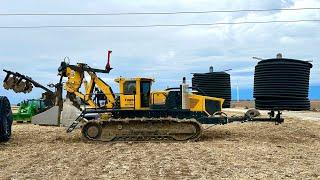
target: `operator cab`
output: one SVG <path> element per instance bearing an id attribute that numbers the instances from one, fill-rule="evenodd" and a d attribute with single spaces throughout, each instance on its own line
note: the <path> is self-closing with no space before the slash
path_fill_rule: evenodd
<path id="1" fill-rule="evenodd" d="M 132 78 L 128 79 L 120 77 L 120 78 L 115 79 L 115 82 L 119 83 L 120 91 L 120 108 L 122 109 L 124 108 L 145 109 L 150 107 L 150 102 L 151 86 L 153 81 L 154 83 L 154 79 L 148 78 Z"/>

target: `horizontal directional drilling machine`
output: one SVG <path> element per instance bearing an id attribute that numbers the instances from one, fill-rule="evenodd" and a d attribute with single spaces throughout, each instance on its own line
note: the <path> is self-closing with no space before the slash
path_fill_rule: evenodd
<path id="1" fill-rule="evenodd" d="M 199 95 L 191 92 L 193 91 L 202 91 L 200 89 L 189 87 L 184 77 L 180 87 L 167 89 L 163 91 L 151 91 L 151 86 L 155 79 L 138 77 L 136 78 L 118 78 L 114 81 L 119 84 L 120 93 L 116 95 L 108 84 L 98 77 L 98 73 L 104 73 L 108 74 L 111 70 L 109 62 L 110 52 L 108 53 L 108 61 L 105 69 L 98 69 L 92 68 L 86 64 L 80 63 L 73 65 L 63 62 L 59 68 L 59 74 L 62 78 L 66 77 L 67 81 L 64 86 L 70 97 L 80 97 L 88 106 L 83 110 L 81 114 L 71 125 L 66 131 L 71 133 L 81 121 L 85 123 L 82 127 L 82 133 L 85 138 L 96 141 L 145 141 L 150 140 L 159 141 L 180 141 L 197 140 L 202 134 L 202 124 L 225 124 L 233 122 L 264 121 L 269 122 L 282 123 L 283 119 L 280 116 L 280 111 L 277 115 L 270 113 L 268 118 L 260 118 L 256 117 L 259 113 L 255 110 L 249 110 L 244 116 L 238 116 L 228 117 L 225 113 L 221 112 L 224 99 Z M 86 73 L 91 77 L 89 83 L 84 79 Z M 84 93 L 80 91 L 84 89 Z"/>
<path id="2" fill-rule="evenodd" d="M 56 92 L 49 93 L 55 98 L 50 98 L 61 113 L 62 105 L 62 81 L 67 78 L 64 87 L 68 98 L 76 105 L 78 101 L 75 98 L 80 98 L 85 105 L 81 113 L 66 130 L 69 134 L 81 123 L 83 137 L 89 140 L 98 141 L 187 141 L 198 140 L 202 134 L 202 124 L 210 124 L 212 125 L 225 124 L 233 122 L 244 122 L 259 121 L 281 123 L 285 121 L 280 117 L 281 113 L 276 114 L 272 111 L 267 118 L 256 117 L 259 113 L 255 110 L 250 110 L 242 116 L 236 116 L 228 117 L 222 110 L 222 106 L 224 99 L 200 95 L 192 92 L 196 91 L 201 92 L 201 89 L 189 87 L 184 77 L 180 87 L 171 88 L 161 91 L 151 91 L 152 84 L 154 79 L 145 77 L 127 78 L 120 77 L 114 80 L 119 84 L 120 93 L 114 93 L 112 89 L 98 74 L 108 74 L 112 69 L 110 66 L 110 57 L 111 51 L 109 51 L 107 64 L 105 69 L 101 69 L 91 68 L 88 64 L 80 63 L 73 65 L 62 61 L 57 73 L 60 77 L 60 82 L 55 85 Z M 40 86 L 31 79 L 18 73 L 7 71 L 8 75 L 16 75 L 35 86 Z M 28 90 L 27 86 L 21 89 Z M 89 81 L 84 77 L 90 77 Z M 7 81 L 11 77 L 6 77 Z M 4 82 L 5 84 L 14 85 Z M 80 107 L 80 103 L 76 106 Z"/>

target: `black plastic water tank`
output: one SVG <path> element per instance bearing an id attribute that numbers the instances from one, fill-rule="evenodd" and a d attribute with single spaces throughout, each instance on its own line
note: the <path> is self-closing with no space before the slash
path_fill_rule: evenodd
<path id="1" fill-rule="evenodd" d="M 212 68 L 209 69 L 211 69 L 209 73 L 197 73 L 193 74 L 192 82 L 192 86 L 195 87 L 199 88 L 202 92 L 198 92 L 198 94 L 213 97 L 221 98 L 225 99 L 225 101 L 223 105 L 223 108 L 230 108 L 231 95 L 230 74 L 229 74 L 225 72 L 213 72 Z"/>
<path id="2" fill-rule="evenodd" d="M 310 100 L 308 99 L 309 85 L 310 69 L 312 68 L 312 64 L 308 62 L 300 60 L 280 58 L 270 59 L 263 60 L 258 63 L 255 68 L 254 83 L 254 93 L 255 103 L 256 109 L 277 110 L 310 110 Z"/>

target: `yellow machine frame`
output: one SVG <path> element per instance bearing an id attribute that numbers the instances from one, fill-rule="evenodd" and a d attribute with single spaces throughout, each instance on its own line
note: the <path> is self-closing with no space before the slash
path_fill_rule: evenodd
<path id="1" fill-rule="evenodd" d="M 112 88 L 96 75 L 95 71 L 90 71 L 90 67 L 85 64 L 80 63 L 76 66 L 67 66 L 65 76 L 69 78 L 64 87 L 69 93 L 73 93 L 80 98 L 89 105 L 89 108 L 101 108 L 101 106 L 99 106 L 95 103 L 93 97 L 95 87 L 100 90 L 99 92 L 103 94 L 106 98 L 105 104 L 102 108 L 111 109 L 115 107 L 116 103 L 116 97 L 112 90 Z M 121 77 L 114 80 L 119 84 L 120 93 L 119 98 L 119 104 L 117 107 L 124 110 L 128 109 L 143 110 L 148 110 L 153 105 L 161 105 L 165 104 L 169 91 L 159 91 L 151 92 L 151 86 L 155 79 L 149 78 L 143 78 L 139 77 L 135 78 L 125 78 Z M 220 110 L 225 99 L 218 98 L 199 95 L 192 93 L 188 93 L 188 102 L 190 111 L 199 112 L 205 112 L 208 116 L 212 115 L 212 113 L 209 113 L 207 108 L 206 101 L 211 100 L 219 103 Z M 85 76 L 84 72 L 88 73 L 91 81 L 87 82 L 84 77 Z M 84 89 L 84 93 L 79 91 L 83 83 Z"/>
<path id="2" fill-rule="evenodd" d="M 220 109 L 222 109 L 222 106 L 224 102 L 224 99 L 220 98 L 206 96 L 198 95 L 193 93 L 189 93 L 188 97 L 189 99 L 189 105 L 190 111 L 199 112 L 204 112 L 208 115 L 212 115 L 206 110 L 206 106 L 205 101 L 208 100 L 218 101 L 220 104 Z M 167 95 L 168 95 L 168 91 L 156 91 L 151 93 L 151 101 L 153 104 L 160 105 L 165 104 Z"/>
<path id="3" fill-rule="evenodd" d="M 70 67 L 67 67 L 66 71 L 66 75 L 68 78 L 68 80 L 64 86 L 67 92 L 72 93 L 79 97 L 84 101 L 87 102 L 90 108 L 98 108 L 97 106 L 92 99 L 93 91 L 95 87 L 95 86 L 99 88 L 107 98 L 107 102 L 105 105 L 106 108 L 113 108 L 115 101 L 115 97 L 110 86 L 104 82 L 101 78 L 97 77 L 96 73 L 88 71 L 86 71 L 90 76 L 90 80 L 88 83 L 84 78 L 84 72 L 79 71 L 75 70 Z M 80 90 L 82 83 L 84 84 L 85 93 L 81 93 Z M 79 67 L 83 66 L 83 64 L 78 64 Z"/>

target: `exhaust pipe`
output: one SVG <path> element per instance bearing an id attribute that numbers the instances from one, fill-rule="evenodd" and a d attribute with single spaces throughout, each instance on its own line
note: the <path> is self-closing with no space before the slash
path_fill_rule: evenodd
<path id="1" fill-rule="evenodd" d="M 189 94 L 189 86 L 186 82 L 186 78 L 184 77 L 183 76 L 183 81 L 181 85 L 180 84 L 181 98 L 181 109 L 186 109 L 184 110 L 190 109 Z"/>

